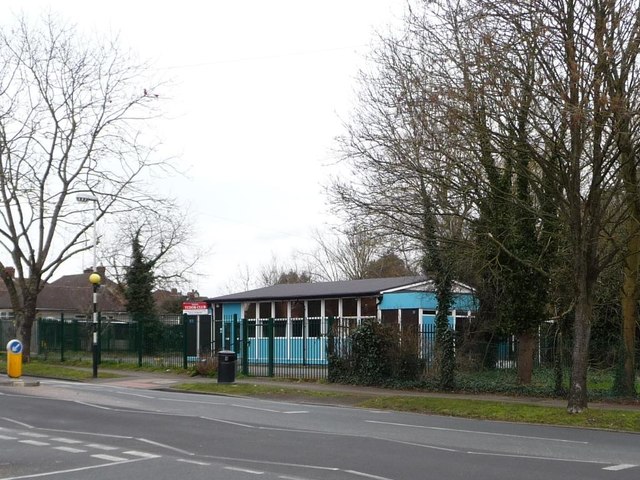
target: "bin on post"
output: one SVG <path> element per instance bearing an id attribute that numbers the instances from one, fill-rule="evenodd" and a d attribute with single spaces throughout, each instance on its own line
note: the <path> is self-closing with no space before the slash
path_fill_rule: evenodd
<path id="1" fill-rule="evenodd" d="M 237 354 L 234 351 L 222 350 L 218 352 L 218 368 L 217 383 L 233 383 L 235 382 Z"/>
<path id="2" fill-rule="evenodd" d="M 22 344 L 19 340 L 15 339 L 9 341 L 6 346 L 7 358 L 7 373 L 10 378 L 17 379 L 21 377 L 22 373 L 22 352 L 23 348 Z"/>

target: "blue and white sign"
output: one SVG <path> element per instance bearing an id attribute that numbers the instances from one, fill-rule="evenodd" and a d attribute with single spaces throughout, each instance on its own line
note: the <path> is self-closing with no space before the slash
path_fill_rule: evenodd
<path id="1" fill-rule="evenodd" d="M 22 343 L 19 340 L 15 339 L 8 342 L 6 347 L 7 351 L 16 354 L 20 354 L 22 351 L 23 347 Z"/>

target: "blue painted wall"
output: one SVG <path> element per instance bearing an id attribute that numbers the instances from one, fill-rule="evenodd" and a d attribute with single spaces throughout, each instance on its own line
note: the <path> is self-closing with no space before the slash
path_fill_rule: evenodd
<path id="1" fill-rule="evenodd" d="M 385 293 L 379 307 L 381 310 L 404 309 L 415 309 L 420 308 L 428 310 L 436 310 L 437 306 L 437 300 L 434 293 L 428 292 L 400 292 L 396 293 Z M 454 296 L 453 308 L 457 310 L 474 310 L 474 300 L 472 295 L 466 294 L 460 294 Z"/>

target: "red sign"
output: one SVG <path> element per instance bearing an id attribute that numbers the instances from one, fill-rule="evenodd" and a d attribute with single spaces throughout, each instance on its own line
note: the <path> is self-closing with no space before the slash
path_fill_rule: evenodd
<path id="1" fill-rule="evenodd" d="M 209 314 L 208 304 L 205 302 L 183 302 L 183 313 L 189 315 L 205 315 Z"/>

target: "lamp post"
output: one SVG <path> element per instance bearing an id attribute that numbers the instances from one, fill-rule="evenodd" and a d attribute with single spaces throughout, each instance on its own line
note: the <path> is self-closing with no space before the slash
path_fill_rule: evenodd
<path id="1" fill-rule="evenodd" d="M 97 230 L 96 230 L 98 198 L 94 195 L 88 194 L 80 194 L 76 197 L 79 202 L 85 203 L 88 202 L 93 202 L 93 255 L 92 272 L 88 279 L 93 287 L 93 291 L 92 338 L 92 366 L 93 378 L 97 378 L 98 374 L 98 322 L 97 299 L 97 291 L 101 281 L 101 276 L 96 272 L 97 268 Z"/>
<path id="2" fill-rule="evenodd" d="M 97 291 L 101 281 L 101 276 L 97 273 L 93 272 L 89 277 L 89 280 L 93 287 L 93 304 L 92 327 L 92 366 L 93 378 L 98 378 L 98 322 L 97 299 Z"/>
<path id="3" fill-rule="evenodd" d="M 97 263 L 97 232 L 96 228 L 97 218 L 97 209 L 98 199 L 95 195 L 87 194 L 79 194 L 76 198 L 80 203 L 93 202 L 93 256 L 92 271 L 96 273 Z"/>

